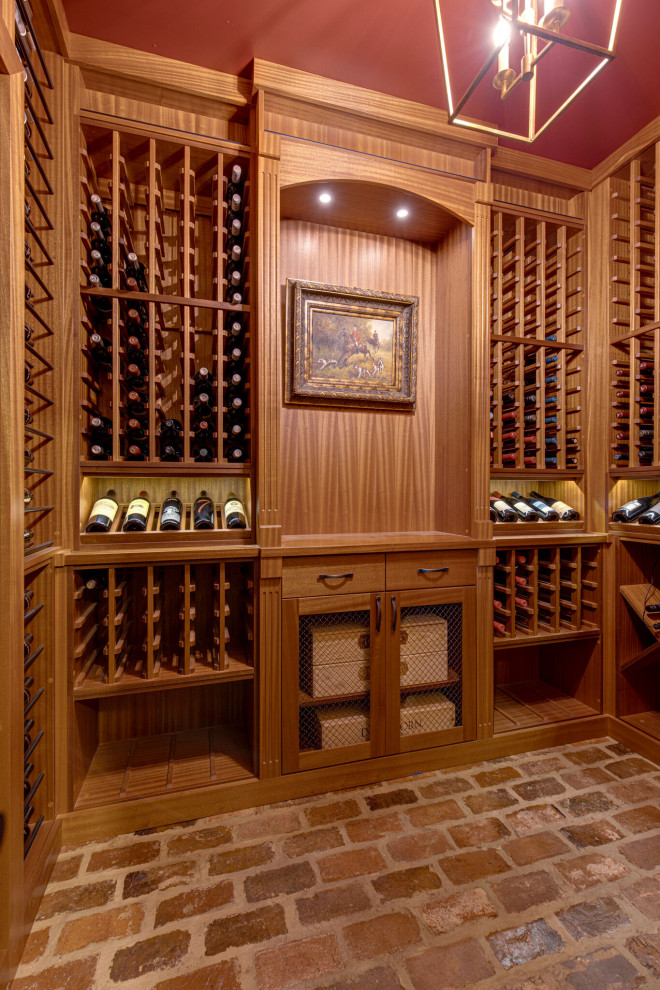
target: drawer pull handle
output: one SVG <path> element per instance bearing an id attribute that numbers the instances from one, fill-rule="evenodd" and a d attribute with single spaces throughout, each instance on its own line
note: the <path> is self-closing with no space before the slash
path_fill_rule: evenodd
<path id="1" fill-rule="evenodd" d="M 380 633 L 381 627 L 382 612 L 381 603 L 381 597 L 376 595 L 377 622 L 376 623 L 376 634 Z"/>
<path id="2" fill-rule="evenodd" d="M 397 620 L 397 608 L 396 597 L 393 595 L 391 598 L 392 612 L 393 616 L 391 630 L 394 634 L 396 630 Z"/>
<path id="3" fill-rule="evenodd" d="M 354 572 L 349 572 L 342 574 L 318 574 L 318 580 L 329 580 L 350 579 L 354 577 Z"/>
<path id="4" fill-rule="evenodd" d="M 429 568 L 418 568 L 418 574 L 425 574 L 443 572 L 448 572 L 450 567 L 446 566 L 447 567 Z"/>

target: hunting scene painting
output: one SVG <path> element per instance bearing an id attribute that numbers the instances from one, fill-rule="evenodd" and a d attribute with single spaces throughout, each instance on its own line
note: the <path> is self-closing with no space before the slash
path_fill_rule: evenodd
<path id="1" fill-rule="evenodd" d="M 287 331 L 288 364 L 287 401 L 323 401 L 411 407 L 415 400 L 417 320 L 417 299 L 380 292 L 289 280 Z"/>

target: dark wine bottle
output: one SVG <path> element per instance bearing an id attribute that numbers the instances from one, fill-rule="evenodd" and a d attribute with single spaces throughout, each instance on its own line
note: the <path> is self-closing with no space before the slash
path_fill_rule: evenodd
<path id="1" fill-rule="evenodd" d="M 112 525 L 118 510 L 118 503 L 115 490 L 108 490 L 106 495 L 96 501 L 93 506 L 86 527 L 86 532 L 107 532 Z"/>
<path id="2" fill-rule="evenodd" d="M 224 505 L 224 511 L 225 521 L 227 528 L 247 528 L 247 518 L 243 504 L 239 498 L 231 491 L 226 498 Z"/>
<path id="3" fill-rule="evenodd" d="M 24 591 L 24 612 L 27 612 L 32 606 L 33 601 L 34 597 L 34 589 L 28 589 Z"/>
<path id="4" fill-rule="evenodd" d="M 82 575 L 85 590 L 89 592 L 99 592 L 105 590 L 108 585 L 108 570 L 96 570 L 87 572 Z"/>
<path id="5" fill-rule="evenodd" d="M 206 462 L 211 461 L 213 457 L 213 449 L 206 443 L 202 443 L 196 444 L 193 449 L 193 456 L 195 461 Z"/>
<path id="6" fill-rule="evenodd" d="M 538 521 L 538 513 L 528 504 L 522 499 L 501 494 L 493 491 L 492 495 L 500 499 L 508 504 L 512 508 L 519 518 L 526 522 L 533 522 Z"/>
<path id="7" fill-rule="evenodd" d="M 107 343 L 101 335 L 95 332 L 89 335 L 89 350 L 91 355 L 98 364 L 107 367 L 112 367 L 112 355 Z"/>
<path id="8" fill-rule="evenodd" d="M 537 499 L 549 506 L 557 512 L 561 520 L 576 520 L 580 518 L 579 512 L 561 500 L 547 497 L 535 491 L 530 491 L 530 497 Z"/>
<path id="9" fill-rule="evenodd" d="M 110 297 L 93 295 L 91 297 L 93 305 L 100 314 L 110 314 L 112 310 L 112 301 Z M 91 288 L 95 288 L 97 289 L 102 287 L 101 281 L 97 273 L 91 273 L 88 278 L 88 283 Z"/>
<path id="10" fill-rule="evenodd" d="M 106 460 L 112 457 L 112 445 L 109 438 L 99 438 L 99 440 L 91 445 L 90 450 L 90 458 L 96 460 Z"/>
<path id="11" fill-rule="evenodd" d="M 227 461 L 238 462 L 245 460 L 246 454 L 245 448 L 239 444 L 234 442 L 228 442 L 225 446 L 225 458 Z"/>
<path id="12" fill-rule="evenodd" d="M 215 509 L 213 500 L 208 495 L 206 491 L 202 491 L 193 504 L 193 523 L 194 529 L 215 529 Z"/>
<path id="13" fill-rule="evenodd" d="M 162 461 L 177 461 L 181 459 L 183 455 L 183 451 L 180 445 L 173 440 L 161 445 L 161 451 L 160 455 Z"/>
<path id="14" fill-rule="evenodd" d="M 204 418 L 211 415 L 213 409 L 211 395 L 209 392 L 203 391 L 194 396 L 193 406 L 196 416 Z"/>
<path id="15" fill-rule="evenodd" d="M 178 496 L 176 491 L 172 491 L 169 497 L 164 500 L 161 512 L 159 528 L 162 530 L 178 530 L 181 528 L 182 514 L 182 503 Z"/>
<path id="16" fill-rule="evenodd" d="M 91 221 L 97 223 L 101 228 L 106 238 L 112 233 L 112 228 L 109 216 L 102 202 L 101 197 L 97 194 L 91 194 L 91 200 L 92 206 Z"/>
<path id="17" fill-rule="evenodd" d="M 511 496 L 531 506 L 541 519 L 545 521 L 556 521 L 559 517 L 558 512 L 540 499 L 522 495 L 516 491 L 512 491 Z"/>
<path id="18" fill-rule="evenodd" d="M 207 367 L 202 366 L 195 372 L 193 380 L 194 382 L 194 391 L 195 395 L 206 393 L 210 394 L 213 384 L 213 376 Z"/>
<path id="19" fill-rule="evenodd" d="M 136 283 L 140 292 L 148 292 L 148 285 L 146 277 L 146 268 L 138 259 L 136 253 L 129 252 L 127 256 L 127 260 L 125 268 L 125 275 L 127 280 L 132 278 Z"/>
<path id="20" fill-rule="evenodd" d="M 640 516 L 638 518 L 638 523 L 645 525 L 657 525 L 660 521 L 660 500 L 652 505 Z"/>
<path id="21" fill-rule="evenodd" d="M 612 514 L 612 520 L 618 522 L 631 522 L 640 517 L 643 513 L 660 500 L 660 492 L 656 492 L 654 495 L 640 497 L 629 501 L 618 507 Z"/>
<path id="22" fill-rule="evenodd" d="M 138 495 L 132 499 L 128 506 L 125 519 L 122 527 L 123 531 L 145 531 L 150 509 L 150 504 L 148 495 L 146 491 L 141 491 Z"/>

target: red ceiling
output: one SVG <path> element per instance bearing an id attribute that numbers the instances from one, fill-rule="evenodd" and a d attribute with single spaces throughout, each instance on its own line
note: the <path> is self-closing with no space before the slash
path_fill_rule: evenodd
<path id="1" fill-rule="evenodd" d="M 445 109 L 433 0 L 292 0 L 139 0 L 112 0 L 111 5 L 80 0 L 63 0 L 70 27 L 74 32 L 235 74 L 242 73 L 254 57 L 307 71 Z M 530 149 L 533 153 L 591 169 L 660 112 L 658 61 L 660 57 L 660 3 L 656 0 L 623 0 L 616 58 L 577 101 Z M 448 46 L 450 70 L 466 83 L 480 65 L 483 40 L 470 11 L 475 10 L 490 24 L 495 12 L 489 0 L 440 0 Z M 566 0 L 572 12 L 565 31 L 606 45 L 614 0 Z M 555 50 L 540 66 L 539 92 L 563 95 L 573 77 L 573 62 L 584 75 L 596 64 L 585 55 L 564 55 Z M 464 112 L 493 122 L 501 113 L 513 117 L 516 108 L 502 103 L 487 79 L 482 93 Z M 500 121 L 512 127 L 512 122 L 503 116 Z"/>

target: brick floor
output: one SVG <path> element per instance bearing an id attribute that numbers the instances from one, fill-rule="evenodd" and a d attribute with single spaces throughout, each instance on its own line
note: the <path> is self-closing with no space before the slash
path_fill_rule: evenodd
<path id="1" fill-rule="evenodd" d="M 228 814 L 62 849 L 12 990 L 294 990 L 436 990 L 474 987 L 478 990 L 660 990 L 660 777 L 656 767 L 611 739 L 598 739 L 328 795 Z"/>

